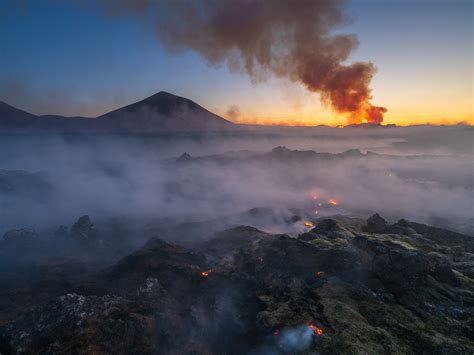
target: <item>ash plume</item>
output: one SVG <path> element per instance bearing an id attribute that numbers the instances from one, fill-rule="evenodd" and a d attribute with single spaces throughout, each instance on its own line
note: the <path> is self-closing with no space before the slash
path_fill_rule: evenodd
<path id="1" fill-rule="evenodd" d="M 173 1 L 143 2 L 140 9 L 148 13 L 156 13 L 155 29 L 159 39 L 167 49 L 174 51 L 185 50 L 192 50 L 198 53 L 211 65 L 227 64 L 231 71 L 248 73 L 254 83 L 260 81 L 271 75 L 302 84 L 309 91 L 319 93 L 324 103 L 330 105 L 336 112 L 347 116 L 349 123 L 381 123 L 387 108 L 372 105 L 370 83 L 376 71 L 375 66 L 369 62 L 344 63 L 358 44 L 358 38 L 352 34 L 332 34 L 332 30 L 348 21 L 343 10 L 344 1 L 334 0 L 295 1 L 283 0 L 264 1 L 254 0 L 199 0 L 179 0 Z M 120 5 L 108 3 L 107 7 L 120 7 L 120 9 L 108 9 L 108 12 L 124 13 L 124 7 L 129 6 L 129 11 L 134 13 L 138 10 L 133 1 L 120 1 Z"/>

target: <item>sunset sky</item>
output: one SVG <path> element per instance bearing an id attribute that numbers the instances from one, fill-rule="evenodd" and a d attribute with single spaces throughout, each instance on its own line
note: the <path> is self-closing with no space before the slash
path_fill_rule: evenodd
<path id="1" fill-rule="evenodd" d="M 212 111 L 236 122 L 268 124 L 338 125 L 346 123 L 345 117 L 322 105 L 318 94 L 309 92 L 300 85 L 279 78 L 270 78 L 265 82 L 253 84 L 247 75 L 230 72 L 226 65 L 209 66 L 203 58 L 190 50 L 171 53 L 163 48 L 150 25 L 140 16 L 109 16 L 92 4 L 79 6 L 75 1 L 30 1 L 0 0 L 0 100 L 22 109 L 38 114 L 54 114 L 95 116 L 146 97 L 163 90 L 192 99 Z M 372 82 L 373 104 L 387 107 L 384 123 L 394 123 L 402 125 L 425 123 L 441 124 L 474 123 L 473 102 L 473 2 L 469 0 L 354 0 L 346 5 L 346 13 L 352 17 L 352 22 L 337 29 L 337 33 L 355 33 L 361 42 L 348 61 L 372 61 L 379 69 Z"/>

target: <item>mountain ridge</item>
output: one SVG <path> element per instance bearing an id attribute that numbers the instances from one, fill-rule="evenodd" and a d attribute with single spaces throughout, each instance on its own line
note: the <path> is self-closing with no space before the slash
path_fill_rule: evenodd
<path id="1" fill-rule="evenodd" d="M 124 106 L 93 118 L 82 117 L 78 116 L 72 117 L 67 117 L 59 115 L 36 115 L 17 108 L 0 100 L 0 131 L 18 130 L 37 131 L 58 131 L 62 132 L 77 131 L 88 131 L 113 132 L 118 131 L 141 132 L 217 130 L 233 127 L 233 123 L 213 113 L 191 100 L 163 91 L 161 91 L 153 95 L 137 102 Z"/>

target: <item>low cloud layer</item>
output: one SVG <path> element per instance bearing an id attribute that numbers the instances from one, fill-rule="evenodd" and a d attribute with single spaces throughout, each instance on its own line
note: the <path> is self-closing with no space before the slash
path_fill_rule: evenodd
<path id="1" fill-rule="evenodd" d="M 168 218 L 177 222 L 202 221 L 240 213 L 255 207 L 267 207 L 282 210 L 294 207 L 313 213 L 318 207 L 308 194 L 316 190 L 325 203 L 331 197 L 338 201 L 337 209 L 327 211 L 364 214 L 376 211 L 390 218 L 405 218 L 429 222 L 443 219 L 452 224 L 470 226 L 474 186 L 472 164 L 472 127 L 416 127 L 386 129 L 287 129 L 281 128 L 247 131 L 228 135 L 164 137 L 156 136 L 107 136 L 87 137 L 74 135 L 56 136 L 10 136 L 2 138 L 1 169 L 35 172 L 52 187 L 43 194 L 8 192 L 8 186 L 2 190 L 1 229 L 63 224 L 71 224 L 79 215 L 88 214 L 95 218 L 123 216 L 151 219 Z M 378 155 L 354 153 L 337 154 L 351 148 L 375 151 Z M 290 149 L 325 151 L 335 154 L 297 153 Z M 289 149 L 270 153 L 271 149 L 282 144 Z M 191 155 L 176 161 L 185 151 Z M 431 138 L 432 146 L 422 143 Z M 446 138 L 437 142 L 433 136 Z"/>

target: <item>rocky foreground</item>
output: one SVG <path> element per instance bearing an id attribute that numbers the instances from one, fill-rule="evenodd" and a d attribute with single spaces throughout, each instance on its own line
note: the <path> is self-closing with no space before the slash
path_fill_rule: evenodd
<path id="1" fill-rule="evenodd" d="M 117 231 L 101 234 L 86 215 L 70 228 L 60 227 L 52 240 L 43 239 L 30 229 L 9 231 L 0 243 L 0 354 L 67 354 L 104 353 L 221 354 L 335 353 L 360 354 L 401 353 L 420 354 L 474 354 L 474 238 L 453 232 L 403 220 L 390 225 L 380 216 L 374 215 L 364 223 L 349 219 L 322 219 L 311 229 L 295 238 L 290 236 L 269 234 L 249 226 L 242 226 L 226 230 L 190 249 L 153 237 L 135 252 L 123 257 L 127 244 L 114 241 Z"/>

